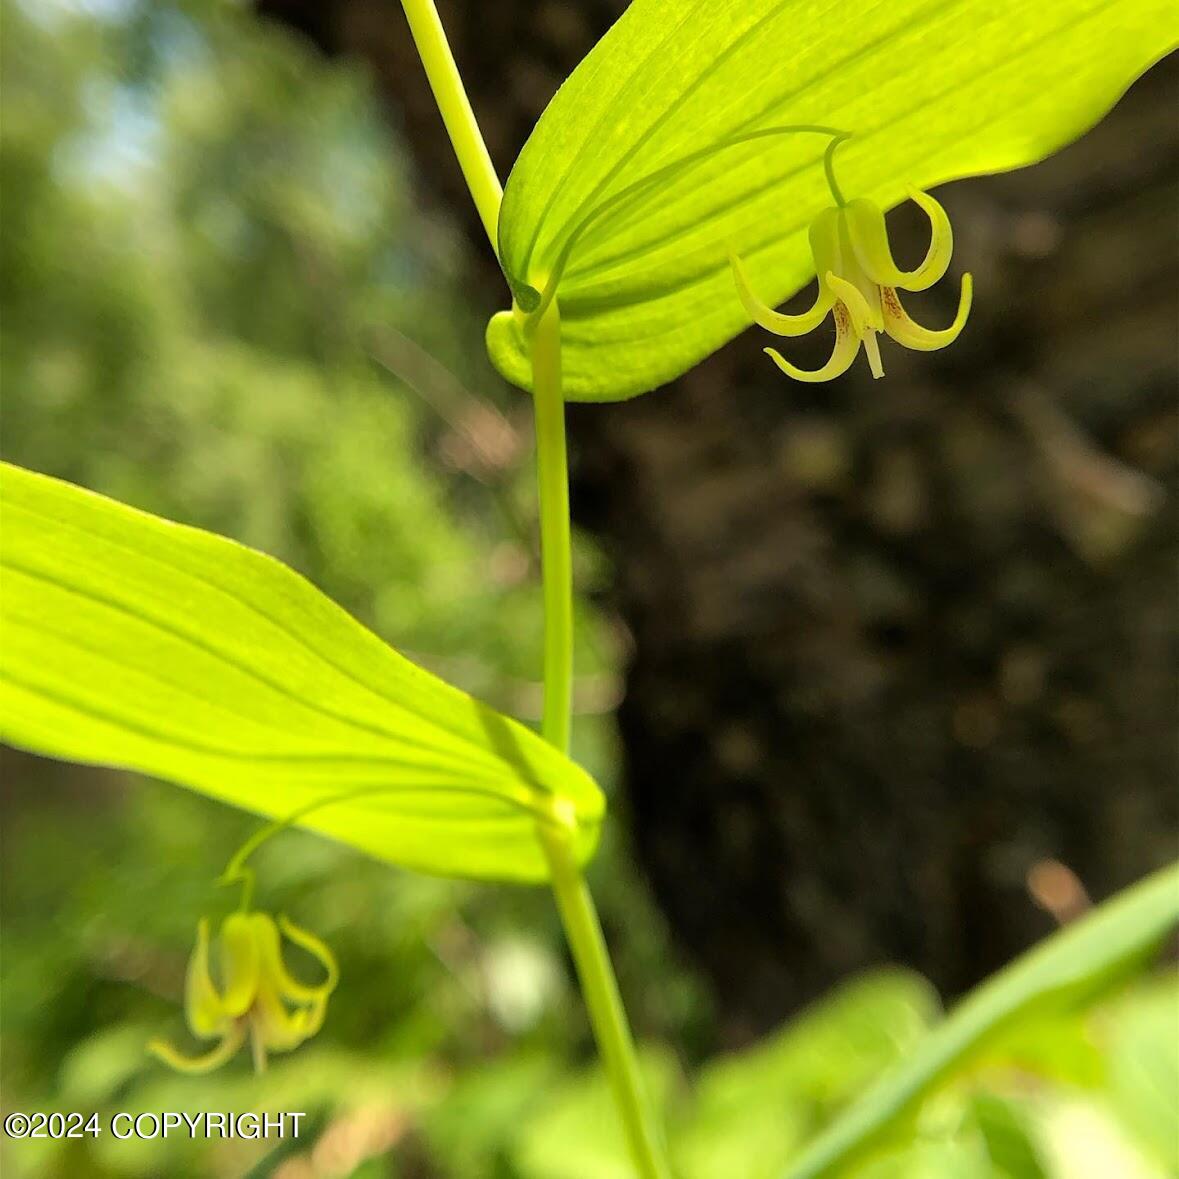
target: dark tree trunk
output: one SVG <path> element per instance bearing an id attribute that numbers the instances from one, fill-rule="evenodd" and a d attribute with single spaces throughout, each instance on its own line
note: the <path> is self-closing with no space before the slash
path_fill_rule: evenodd
<path id="1" fill-rule="evenodd" d="M 954 349 L 933 356 L 890 351 L 883 382 L 859 372 L 819 388 L 790 383 L 762 358 L 755 330 L 660 392 L 614 407 L 573 407 L 576 512 L 616 561 L 614 604 L 635 637 L 620 720 L 633 835 L 640 859 L 681 944 L 714 980 L 731 1036 L 764 1028 L 847 972 L 884 960 L 908 962 L 957 993 L 1047 931 L 1053 920 L 1029 899 L 1028 872 L 1058 859 L 1099 898 L 1175 855 L 1176 529 L 1179 420 L 1176 398 L 1178 128 L 1174 63 L 1166 63 L 1138 84 L 1103 125 L 1043 166 L 947 189 L 959 260 L 976 274 L 973 321 Z M 439 7 L 502 175 L 549 96 L 623 5 L 456 1 Z M 426 178 L 483 242 L 397 5 L 376 0 L 260 0 L 259 9 L 307 31 L 324 49 L 369 60 Z M 917 317 L 948 322 L 954 295 L 950 282 Z M 823 342 L 790 341 L 800 363 L 818 362 Z M 898 229 L 916 243 L 917 218 L 898 212 Z M 488 269 L 488 301 L 501 296 Z"/>

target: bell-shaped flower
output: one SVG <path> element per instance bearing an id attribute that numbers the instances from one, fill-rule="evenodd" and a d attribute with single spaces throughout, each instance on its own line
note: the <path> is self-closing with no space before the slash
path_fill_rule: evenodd
<path id="1" fill-rule="evenodd" d="M 876 334 L 882 331 L 911 350 L 932 351 L 945 347 L 959 336 L 971 307 L 972 285 L 970 274 L 963 275 L 958 311 L 952 324 L 944 330 L 932 330 L 915 323 L 903 308 L 896 290 L 922 291 L 944 276 L 952 254 L 952 229 L 942 205 L 928 195 L 911 189 L 910 196 L 925 212 L 931 221 L 931 242 L 923 262 L 913 271 L 904 271 L 896 265 L 889 246 L 883 213 L 873 202 L 860 198 L 823 211 L 810 226 L 809 237 L 818 283 L 817 299 L 808 311 L 794 315 L 780 313 L 761 301 L 753 291 L 743 263 L 735 254 L 729 254 L 738 294 L 752 320 L 780 336 L 798 336 L 814 330 L 832 313 L 837 333 L 831 360 L 815 371 L 798 369 L 772 348 L 764 349 L 782 371 L 802 382 L 820 382 L 836 378 L 849 368 L 863 344 L 874 377 L 884 375 Z"/>
<path id="2" fill-rule="evenodd" d="M 147 1049 L 171 1067 L 190 1073 L 204 1073 L 220 1066 L 238 1052 L 248 1035 L 256 1070 L 264 1069 L 268 1052 L 290 1051 L 320 1030 L 324 1019 L 327 1001 L 338 980 L 337 962 L 329 948 L 313 935 L 279 916 L 278 925 L 269 915 L 257 912 L 237 912 L 224 919 L 218 938 L 220 988 L 214 983 L 210 968 L 209 920 L 203 918 L 198 924 L 196 945 L 188 965 L 185 990 L 185 1013 L 190 1032 L 199 1039 L 216 1039 L 220 1042 L 206 1054 L 187 1058 L 164 1040 L 152 1040 Z M 281 934 L 316 958 L 326 971 L 326 979 L 317 985 L 302 984 L 289 973 L 282 960 Z"/>

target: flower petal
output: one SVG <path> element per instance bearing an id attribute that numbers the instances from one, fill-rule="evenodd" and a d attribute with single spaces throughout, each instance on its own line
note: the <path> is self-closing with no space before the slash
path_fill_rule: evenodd
<path id="1" fill-rule="evenodd" d="M 327 998 L 337 985 L 339 974 L 337 961 L 331 949 L 320 939 L 308 931 L 297 926 L 283 915 L 279 915 L 278 922 L 284 936 L 318 960 L 325 970 L 327 976 L 324 982 L 316 986 L 307 986 L 294 980 L 280 962 L 281 971 L 280 980 L 283 993 L 292 1000 L 318 1002 Z"/>
<path id="2" fill-rule="evenodd" d="M 256 1051 L 259 1046 L 271 1051 L 282 1052 L 293 1050 L 309 1036 L 309 1016 L 314 1008 L 300 1007 L 293 1011 L 288 1010 L 275 987 L 267 981 L 260 989 L 251 1013 L 252 1034 Z"/>
<path id="3" fill-rule="evenodd" d="M 198 922 L 196 943 L 187 967 L 185 987 L 185 1012 L 187 1024 L 195 1037 L 207 1039 L 224 1034 L 230 1020 L 223 1001 L 211 978 L 209 968 L 209 922 L 205 917 Z"/>
<path id="4" fill-rule="evenodd" d="M 931 224 L 931 240 L 925 257 L 919 266 L 911 271 L 903 271 L 896 264 L 891 254 L 883 213 L 873 202 L 863 199 L 850 202 L 846 210 L 846 219 L 853 248 L 859 263 L 874 282 L 883 287 L 899 287 L 912 291 L 928 289 L 944 275 L 951 259 L 953 247 L 953 234 L 949 219 L 940 203 L 930 196 L 915 189 L 908 189 L 909 197 L 926 212 Z"/>
<path id="5" fill-rule="evenodd" d="M 859 350 L 860 337 L 853 329 L 850 315 L 845 303 L 837 302 L 834 309 L 837 334 L 833 353 L 828 362 L 818 370 L 808 371 L 800 369 L 788 362 L 773 348 L 763 349 L 781 370 L 796 380 L 808 383 L 817 383 L 833 379 L 847 371 Z"/>
<path id="6" fill-rule="evenodd" d="M 235 1017 L 242 1015 L 250 1008 L 257 990 L 261 965 L 257 919 L 270 920 L 261 914 L 233 913 L 222 924 L 220 934 L 221 966 L 224 989 L 223 1005 L 227 1013 Z"/>
<path id="7" fill-rule="evenodd" d="M 730 253 L 729 258 L 738 294 L 743 306 L 754 322 L 774 334 L 784 336 L 796 336 L 808 333 L 823 322 L 834 301 L 834 297 L 820 284 L 814 304 L 808 311 L 795 315 L 784 314 L 776 311 L 759 299 L 752 289 L 742 261 L 736 254 Z"/>
<path id="8" fill-rule="evenodd" d="M 857 337 L 861 337 L 870 329 L 880 330 L 883 324 L 878 313 L 874 313 L 872 308 L 862 292 L 852 283 L 829 271 L 825 277 L 828 286 L 845 306 L 850 316 L 851 326 Z"/>
<path id="9" fill-rule="evenodd" d="M 934 351 L 945 347 L 956 339 L 965 325 L 972 303 L 972 279 L 970 274 L 965 274 L 962 280 L 960 300 L 956 316 L 950 327 L 942 330 L 932 330 L 915 323 L 904 310 L 894 289 L 886 286 L 881 288 L 881 297 L 884 319 L 884 330 L 896 341 L 911 349 L 923 351 Z"/>
<path id="10" fill-rule="evenodd" d="M 318 1033 L 322 1026 L 326 1015 L 327 1001 L 328 996 L 325 994 L 308 1006 L 303 1013 L 305 1022 L 304 1023 L 303 1038 L 307 1039 Z"/>
<path id="11" fill-rule="evenodd" d="M 240 1049 L 244 1039 L 245 1031 L 241 1025 L 234 1023 L 228 1028 L 220 1044 L 204 1055 L 196 1057 L 187 1057 L 180 1053 L 168 1042 L 154 1038 L 147 1046 L 148 1051 L 170 1067 L 178 1071 L 191 1074 L 198 1074 L 210 1072 L 226 1062 Z"/>
<path id="12" fill-rule="evenodd" d="M 324 983 L 314 986 L 301 983 L 288 972 L 283 961 L 278 928 L 269 917 L 264 917 L 265 924 L 259 923 L 258 932 L 261 971 L 265 984 L 274 987 L 275 993 L 299 1004 L 309 1004 L 327 996 L 336 985 L 338 974 L 335 958 L 325 944 L 308 932 L 295 926 L 284 918 L 280 918 L 285 935 L 317 958 L 325 968 L 328 976 Z"/>

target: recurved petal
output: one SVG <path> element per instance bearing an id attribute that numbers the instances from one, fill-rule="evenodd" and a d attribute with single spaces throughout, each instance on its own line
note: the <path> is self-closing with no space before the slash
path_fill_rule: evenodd
<path id="1" fill-rule="evenodd" d="M 907 194 L 928 216 L 931 226 L 931 239 L 926 255 L 909 280 L 901 284 L 907 290 L 918 291 L 927 289 L 943 277 L 949 265 L 953 251 L 953 231 L 948 215 L 938 201 L 930 195 L 910 187 Z"/>
<path id="2" fill-rule="evenodd" d="M 296 925 L 281 914 L 278 919 L 278 924 L 284 936 L 318 960 L 327 974 L 323 983 L 313 986 L 302 984 L 293 979 L 280 960 L 280 983 L 283 993 L 293 1001 L 318 1003 L 326 1000 L 337 985 L 339 974 L 337 961 L 334 954 L 326 943 L 310 932 Z"/>
<path id="3" fill-rule="evenodd" d="M 303 1012 L 304 1020 L 304 1026 L 303 1035 L 305 1039 L 314 1036 L 321 1029 L 326 1015 L 327 1002 L 328 994 L 323 994 L 308 1006 Z"/>
<path id="4" fill-rule="evenodd" d="M 927 194 L 909 188 L 908 195 L 928 215 L 931 225 L 931 239 L 925 258 L 915 270 L 905 271 L 898 267 L 891 253 L 883 213 L 873 202 L 861 198 L 849 203 L 846 212 L 846 221 L 853 249 L 862 268 L 877 285 L 917 291 L 929 288 L 944 275 L 951 259 L 953 247 L 953 234 L 949 219 L 939 202 Z"/>
<path id="5" fill-rule="evenodd" d="M 913 321 L 905 311 L 895 290 L 890 287 L 881 287 L 881 299 L 885 331 L 896 341 L 911 349 L 925 351 L 933 351 L 946 347 L 956 339 L 961 332 L 969 315 L 972 299 L 972 279 L 970 274 L 964 274 L 962 281 L 959 306 L 954 321 L 948 328 L 940 330 L 929 329 Z"/>
<path id="6" fill-rule="evenodd" d="M 730 252 L 729 260 L 738 294 L 743 306 L 754 322 L 772 333 L 782 336 L 799 336 L 812 330 L 823 322 L 834 301 L 834 297 L 820 282 L 815 301 L 809 310 L 796 315 L 790 315 L 778 312 L 765 303 L 753 292 L 742 260 L 734 253 Z"/>
<path id="7" fill-rule="evenodd" d="M 245 1034 L 244 1027 L 234 1022 L 228 1029 L 219 1044 L 209 1052 L 197 1057 L 188 1057 L 182 1054 L 169 1043 L 159 1039 L 153 1039 L 147 1046 L 148 1051 L 170 1067 L 184 1073 L 197 1074 L 210 1072 L 231 1059 L 241 1047 Z"/>
<path id="8" fill-rule="evenodd" d="M 209 922 L 205 917 L 198 922 L 196 943 L 187 967 L 185 989 L 185 1014 L 188 1025 L 194 1036 L 206 1039 L 223 1034 L 231 1022 L 221 997 L 211 979 L 209 967 Z"/>
<path id="9" fill-rule="evenodd" d="M 783 372 L 796 380 L 807 383 L 817 383 L 831 380 L 847 371 L 859 350 L 860 337 L 854 330 L 846 305 L 838 301 L 834 308 L 836 327 L 836 340 L 832 355 L 828 362 L 817 370 L 809 371 L 798 368 L 783 358 L 775 349 L 765 348 L 765 352 Z"/>

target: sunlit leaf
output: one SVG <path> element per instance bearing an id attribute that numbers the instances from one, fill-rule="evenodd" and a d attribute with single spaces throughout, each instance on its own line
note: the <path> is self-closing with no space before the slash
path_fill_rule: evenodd
<path id="1" fill-rule="evenodd" d="M 262 814 L 281 818 L 317 800 L 337 800 L 311 812 L 299 823 L 378 857 L 427 872 L 511 880 L 544 880 L 548 875 L 534 825 L 559 799 L 562 816 L 576 826 L 577 851 L 585 859 L 593 850 L 604 802 L 591 778 L 530 731 L 405 660 L 286 566 L 227 539 L 160 519 L 54 479 L 6 465 L 0 466 L 2 609 L 0 613 L 0 738 L 44 755 L 140 770 Z"/>
<path id="2" fill-rule="evenodd" d="M 886 1074 L 809 1146 L 787 1173 L 788 1179 L 815 1179 L 837 1173 L 840 1167 L 869 1148 L 906 1116 L 936 1087 L 962 1068 L 991 1037 L 1009 1030 L 1016 1020 L 1030 1013 L 1064 1007 L 1093 997 L 1154 950 L 1179 924 L 1179 867 L 1179 863 L 1140 882 L 1034 948 L 970 994 L 903 1064 Z"/>
<path id="3" fill-rule="evenodd" d="M 830 201 L 819 162 L 827 139 L 813 134 L 747 139 L 750 132 L 784 124 L 823 124 L 855 133 L 837 157 L 841 183 L 848 196 L 868 197 L 887 208 L 903 198 L 908 183 L 924 189 L 951 179 L 1018 167 L 1040 159 L 1089 128 L 1143 70 L 1179 43 L 1179 11 L 1171 0 L 1002 0 L 991 3 L 897 0 L 842 6 L 816 0 L 636 0 L 558 92 L 527 142 L 507 183 L 499 227 L 501 260 L 518 305 L 527 312 L 557 269 L 566 395 L 577 401 L 633 397 L 679 375 L 748 325 L 725 260 L 727 242 L 743 253 L 757 292 L 775 304 L 799 289 L 813 274 L 804 229 Z M 488 327 L 489 354 L 508 380 L 531 387 L 522 316 L 501 312 Z M 704 149 L 732 143 L 695 166 L 675 168 Z"/>

